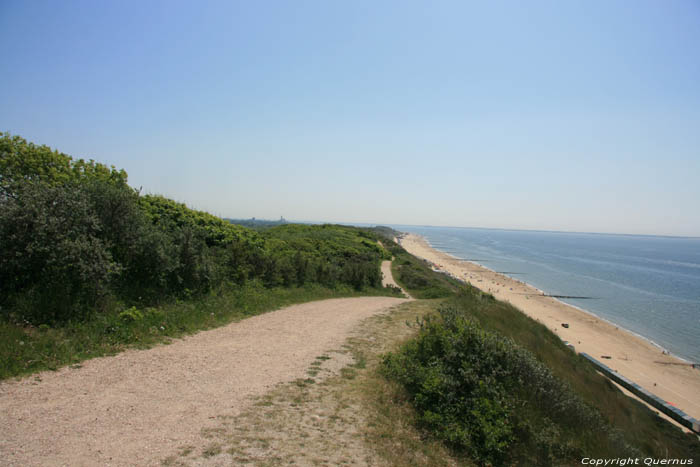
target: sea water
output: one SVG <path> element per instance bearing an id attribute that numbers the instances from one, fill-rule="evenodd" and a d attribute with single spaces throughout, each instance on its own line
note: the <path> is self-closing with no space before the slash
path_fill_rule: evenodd
<path id="1" fill-rule="evenodd" d="M 433 247 L 461 259 L 466 259 L 530 284 L 550 295 L 589 297 L 584 299 L 561 298 L 561 300 L 589 312 L 641 336 L 684 359 L 693 362 L 700 362 L 700 238 L 647 236 L 465 228 L 398 226 L 394 229 L 423 235 Z"/>

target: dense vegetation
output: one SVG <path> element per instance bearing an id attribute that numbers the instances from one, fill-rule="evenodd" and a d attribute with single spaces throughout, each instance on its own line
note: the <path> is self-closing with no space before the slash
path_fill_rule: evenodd
<path id="1" fill-rule="evenodd" d="M 264 291 L 280 288 L 312 289 L 298 292 L 298 297 L 328 296 L 330 290 L 346 295 L 355 291 L 370 293 L 394 293 L 381 288 L 380 261 L 388 256 L 374 234 L 362 229 L 330 225 L 314 226 L 285 224 L 258 231 L 236 225 L 161 196 L 142 195 L 128 185 L 126 172 L 94 161 L 78 160 L 47 147 L 30 143 L 19 137 L 0 133 L 0 319 L 5 332 L 27 338 L 13 338 L 11 343 L 32 342 L 32 329 L 49 326 L 75 329 L 99 322 L 108 336 L 99 342 L 112 342 L 115 335 L 124 335 L 123 342 L 132 342 L 131 331 L 154 315 L 143 310 L 181 300 L 206 301 L 209 295 L 235 295 L 242 290 Z M 3 354 L 3 364 L 23 359 L 26 351 L 9 344 L 3 347 L 13 355 Z M 122 313 L 118 333 L 111 322 Z M 6 370 L 6 376 L 20 370 Z M 165 319 L 157 313 L 159 323 Z"/>
<path id="2" fill-rule="evenodd" d="M 451 278 L 431 271 L 427 264 L 411 256 L 392 240 L 398 233 L 387 228 L 361 229 L 331 225 L 315 226 L 280 223 L 250 230 L 160 196 L 143 196 L 129 186 L 126 172 L 92 161 L 79 160 L 14 136 L 0 133 L 0 378 L 56 367 L 133 346 L 142 347 L 292 303 L 342 295 L 397 293 L 381 287 L 380 260 L 394 256 L 394 278 L 416 298 L 432 298 L 443 305 L 421 322 L 418 337 L 385 359 L 384 373 L 400 383 L 415 408 L 419 425 L 474 463 L 565 464 L 578 462 L 581 456 L 617 457 L 641 454 L 657 457 L 699 458 L 700 444 L 625 395 L 561 343 L 557 336 L 512 307 Z"/>
<path id="3" fill-rule="evenodd" d="M 566 347 L 557 336 L 510 305 L 439 273 L 432 272 L 428 265 L 414 258 L 398 265 L 398 274 L 405 273 L 402 283 L 413 296 L 428 291 L 431 296 L 447 297 L 436 302 L 436 311 L 419 322 L 419 335 L 404 345 L 400 350 L 385 357 L 383 372 L 387 377 L 400 383 L 416 411 L 416 422 L 434 437 L 442 440 L 457 453 L 478 464 L 560 465 L 578 463 L 583 456 L 606 458 L 646 456 L 700 459 L 700 444 L 695 436 L 684 433 L 617 389 L 609 380 L 597 374 L 592 365 Z M 400 260 L 407 254 L 384 233 L 378 231 L 385 246 Z"/>
<path id="4" fill-rule="evenodd" d="M 388 356 L 385 363 L 388 373 L 402 383 L 413 396 L 421 423 L 454 448 L 465 451 L 479 463 L 500 463 L 517 461 L 532 465 L 547 465 L 555 462 L 574 461 L 588 455 L 608 457 L 637 457 L 640 453 L 626 444 L 619 432 L 614 431 L 597 410 L 584 403 L 568 386 L 528 351 L 497 334 L 486 331 L 475 322 L 468 319 L 457 307 L 444 306 L 439 309 L 439 320 L 427 319 L 418 338 L 406 344 L 400 352 Z"/>
<path id="5" fill-rule="evenodd" d="M 160 196 L 142 196 L 128 185 L 126 172 L 91 161 L 73 160 L 70 156 L 3 134 L 0 140 L 0 294 L 3 314 L 35 324 L 52 323 L 82 318 L 106 308 L 111 300 L 155 304 L 169 297 L 185 297 L 205 293 L 227 284 L 243 284 L 251 280 L 260 280 L 267 287 L 320 283 L 331 288 L 345 283 L 357 290 L 380 285 L 379 261 L 387 254 L 367 232 L 347 227 L 283 225 L 258 233 Z"/>
<path id="6" fill-rule="evenodd" d="M 384 242 L 385 247 L 390 251 L 394 258 L 392 265 L 392 273 L 398 284 L 410 291 L 413 297 L 423 299 L 443 298 L 452 296 L 459 290 L 461 286 L 459 282 L 452 278 L 444 274 L 437 274 L 430 269 L 425 261 L 420 260 L 409 254 L 401 247 L 394 242 L 385 237 Z M 381 236 L 382 230 L 377 231 Z"/>
<path id="7" fill-rule="evenodd" d="M 280 225 L 288 224 L 289 222 L 282 218 L 278 220 L 268 220 L 252 218 L 250 219 L 236 219 L 224 218 L 224 220 L 230 223 L 253 229 L 261 230 Z"/>

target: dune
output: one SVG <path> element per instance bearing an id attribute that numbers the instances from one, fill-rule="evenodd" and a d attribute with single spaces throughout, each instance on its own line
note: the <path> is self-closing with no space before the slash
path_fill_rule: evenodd
<path id="1" fill-rule="evenodd" d="M 423 237 L 410 234 L 401 239 L 401 244 L 409 253 L 433 263 L 437 268 L 467 282 L 485 292 L 491 293 L 495 298 L 512 304 L 528 316 L 545 325 L 563 340 L 572 344 L 577 352 L 584 352 L 599 360 L 612 369 L 696 419 L 700 419 L 700 370 L 666 352 L 645 339 L 598 317 L 543 294 L 543 292 L 523 282 L 498 273 L 474 263 L 459 259 L 431 247 Z"/>

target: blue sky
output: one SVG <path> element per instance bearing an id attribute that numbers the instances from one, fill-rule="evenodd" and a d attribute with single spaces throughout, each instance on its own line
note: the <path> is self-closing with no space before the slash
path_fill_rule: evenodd
<path id="1" fill-rule="evenodd" d="M 421 2 L 401 1 L 247 1 L 233 2 L 117 1 L 5 1 L 0 1 L 0 129 L 78 157 L 91 158 L 126 169 L 131 184 L 225 217 L 285 218 L 299 220 L 441 225 L 700 236 L 700 3 L 694 0 Z"/>

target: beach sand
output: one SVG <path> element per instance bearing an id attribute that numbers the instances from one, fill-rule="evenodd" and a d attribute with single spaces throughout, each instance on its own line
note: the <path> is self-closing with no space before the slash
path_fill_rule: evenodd
<path id="1" fill-rule="evenodd" d="M 694 418 L 700 419 L 700 369 L 694 368 L 674 356 L 666 354 L 658 347 L 640 337 L 588 313 L 550 297 L 543 296 L 541 291 L 525 283 L 490 270 L 477 264 L 455 258 L 430 246 L 423 237 L 410 234 L 401 239 L 400 244 L 411 254 L 435 264 L 438 268 L 459 278 L 505 302 L 509 302 L 530 317 L 544 324 L 562 339 L 574 345 L 577 352 L 585 352 L 652 393 L 672 404 Z M 561 323 L 567 323 L 569 327 L 563 328 Z M 604 359 L 600 356 L 609 356 L 613 358 Z"/>

